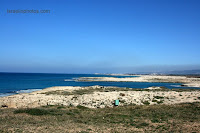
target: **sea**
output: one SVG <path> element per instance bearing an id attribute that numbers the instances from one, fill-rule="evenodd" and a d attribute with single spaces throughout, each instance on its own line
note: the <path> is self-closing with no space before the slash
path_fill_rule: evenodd
<path id="1" fill-rule="evenodd" d="M 115 77 L 119 78 L 126 77 L 134 77 L 132 76 L 119 76 L 113 75 L 93 74 L 57 74 L 37 73 L 0 73 L 0 97 L 17 94 L 22 93 L 28 93 L 39 90 L 49 87 L 58 86 L 92 86 L 96 85 L 105 86 L 128 87 L 131 88 L 145 88 L 153 86 L 163 86 L 171 89 L 172 88 L 182 88 L 191 89 L 195 87 L 183 87 L 179 86 L 182 84 L 178 83 L 160 83 L 140 82 L 94 82 L 76 81 L 77 78 L 84 77 Z M 200 88 L 194 88 L 196 89 L 200 89 Z"/>

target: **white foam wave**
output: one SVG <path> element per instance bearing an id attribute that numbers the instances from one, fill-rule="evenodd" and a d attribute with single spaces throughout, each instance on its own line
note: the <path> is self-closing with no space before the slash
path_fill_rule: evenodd
<path id="1" fill-rule="evenodd" d="M 28 89 L 26 90 L 20 90 L 15 92 L 9 93 L 0 93 L 0 97 L 4 97 L 17 94 L 24 93 L 30 93 L 36 91 L 43 90 L 41 89 Z"/>
<path id="2" fill-rule="evenodd" d="M 71 79 L 70 79 L 66 79 L 63 81 L 75 81 Z"/>
<path id="3" fill-rule="evenodd" d="M 20 93 L 30 93 L 36 91 L 43 90 L 41 89 L 29 89 L 25 90 L 20 90 L 15 92 L 19 94 Z"/>
<path id="4" fill-rule="evenodd" d="M 179 85 L 171 85 L 169 86 L 178 87 L 182 87 Z"/>
<path id="5" fill-rule="evenodd" d="M 16 94 L 17 93 L 0 93 L 0 97 L 4 97 Z"/>

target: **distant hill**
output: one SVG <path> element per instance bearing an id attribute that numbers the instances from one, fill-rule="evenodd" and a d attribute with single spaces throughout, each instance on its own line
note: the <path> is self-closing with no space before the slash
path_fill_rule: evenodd
<path id="1" fill-rule="evenodd" d="M 158 75 L 200 75 L 200 70 L 182 70 L 178 71 L 173 71 L 159 72 L 137 72 L 133 74 L 143 74 Z"/>
<path id="2" fill-rule="evenodd" d="M 182 70 L 180 71 L 174 71 L 164 72 L 167 74 L 172 74 L 185 75 L 196 75 L 200 74 L 200 70 Z"/>

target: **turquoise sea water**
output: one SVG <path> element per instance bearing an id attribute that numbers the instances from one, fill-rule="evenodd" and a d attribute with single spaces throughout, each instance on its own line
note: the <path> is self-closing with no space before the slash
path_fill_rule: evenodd
<path id="1" fill-rule="evenodd" d="M 139 82 L 76 82 L 74 79 L 81 77 L 119 77 L 117 78 L 126 77 L 133 77 L 131 76 L 114 76 L 110 75 L 90 74 L 51 74 L 31 73 L 0 73 L 0 96 L 12 95 L 18 93 L 30 92 L 41 89 L 54 86 L 90 86 L 94 85 L 109 86 L 125 87 L 136 88 L 146 88 L 152 86 L 163 86 L 169 88 L 180 88 L 181 83 L 159 83 Z M 185 87 L 183 88 L 187 88 L 189 87 Z"/>

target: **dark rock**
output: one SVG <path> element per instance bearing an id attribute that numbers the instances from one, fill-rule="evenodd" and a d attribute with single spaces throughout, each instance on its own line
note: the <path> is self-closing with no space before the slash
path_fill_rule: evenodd
<path id="1" fill-rule="evenodd" d="M 1 107 L 5 108 L 9 106 L 6 105 L 2 105 Z"/>

